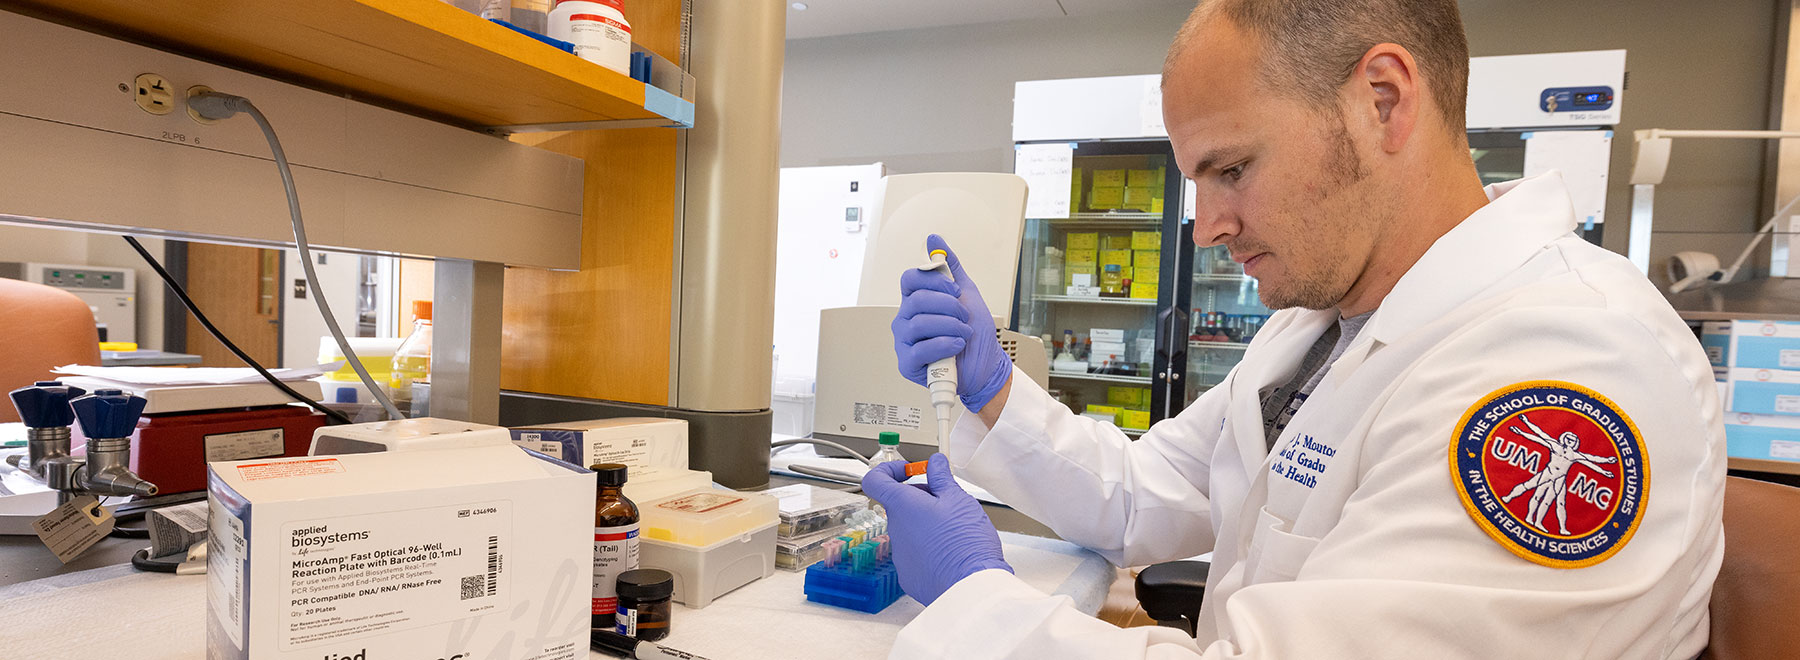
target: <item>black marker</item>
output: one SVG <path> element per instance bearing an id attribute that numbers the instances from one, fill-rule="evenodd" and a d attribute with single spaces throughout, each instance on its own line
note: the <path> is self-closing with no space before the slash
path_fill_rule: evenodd
<path id="1" fill-rule="evenodd" d="M 708 660 L 703 657 L 640 640 L 603 629 L 594 629 L 591 634 L 591 646 L 593 650 L 609 655 L 622 658 L 634 658 L 638 660 Z"/>

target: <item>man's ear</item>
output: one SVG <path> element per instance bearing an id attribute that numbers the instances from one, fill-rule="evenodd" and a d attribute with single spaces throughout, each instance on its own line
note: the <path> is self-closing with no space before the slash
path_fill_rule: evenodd
<path id="1" fill-rule="evenodd" d="M 1379 143 L 1383 151 L 1391 153 L 1401 150 L 1413 135 L 1419 119 L 1425 91 L 1416 62 L 1406 49 L 1396 44 L 1384 43 L 1369 48 L 1352 72 L 1349 89 L 1353 111 L 1366 118 L 1368 125 L 1379 133 Z"/>

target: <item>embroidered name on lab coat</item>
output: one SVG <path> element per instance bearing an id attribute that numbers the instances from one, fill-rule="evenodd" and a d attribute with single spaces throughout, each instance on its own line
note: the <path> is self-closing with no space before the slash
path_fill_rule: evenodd
<path id="1" fill-rule="evenodd" d="M 1320 442 L 1308 434 L 1296 434 L 1289 441 L 1271 460 L 1270 469 L 1274 474 L 1310 489 L 1314 488 L 1336 452 L 1335 448 Z"/>

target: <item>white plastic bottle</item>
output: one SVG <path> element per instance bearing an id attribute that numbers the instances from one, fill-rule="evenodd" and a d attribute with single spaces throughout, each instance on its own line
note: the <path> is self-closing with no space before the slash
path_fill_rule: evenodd
<path id="1" fill-rule="evenodd" d="M 548 36 L 573 43 L 578 56 L 625 75 L 630 75 L 631 51 L 631 28 L 623 13 L 623 0 L 561 0 L 549 14 Z"/>
<path id="2" fill-rule="evenodd" d="M 389 381 L 392 398 L 397 402 L 411 402 L 413 381 L 427 378 L 430 372 L 432 333 L 432 302 L 423 300 L 413 302 L 413 311 L 416 321 L 412 332 L 394 353 Z"/>

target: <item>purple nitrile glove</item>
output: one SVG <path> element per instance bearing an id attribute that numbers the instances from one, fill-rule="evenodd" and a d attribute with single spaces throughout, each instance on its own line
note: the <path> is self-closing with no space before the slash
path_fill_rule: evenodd
<path id="1" fill-rule="evenodd" d="M 863 477 L 862 486 L 865 493 L 882 504 L 887 513 L 889 536 L 893 546 L 893 557 L 902 589 L 920 603 L 929 605 L 958 581 L 981 570 L 992 569 L 1013 570 L 1004 559 L 997 531 L 975 498 L 963 491 L 952 475 L 947 458 L 941 453 L 929 457 L 926 486 L 905 485 L 905 464 L 897 461 L 876 466 Z"/>
<path id="2" fill-rule="evenodd" d="M 953 278 L 946 278 L 941 271 L 924 271 L 914 268 L 903 271 L 900 280 L 902 298 L 898 313 L 891 325 L 900 372 L 909 380 L 925 386 L 927 365 L 937 360 L 955 355 L 958 375 L 957 393 L 963 404 L 971 411 L 979 411 L 1001 391 L 1011 374 L 1012 362 L 999 343 L 992 317 L 976 286 L 942 238 L 934 234 L 927 238 L 927 252 L 943 249 Z"/>

